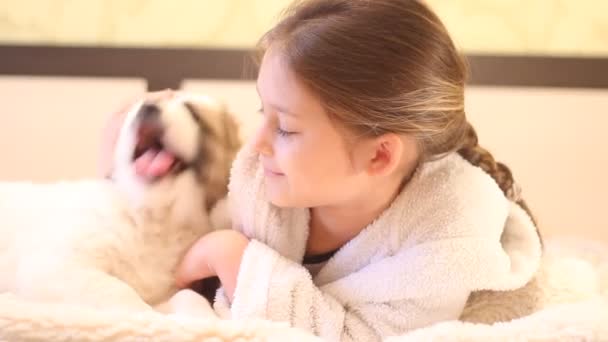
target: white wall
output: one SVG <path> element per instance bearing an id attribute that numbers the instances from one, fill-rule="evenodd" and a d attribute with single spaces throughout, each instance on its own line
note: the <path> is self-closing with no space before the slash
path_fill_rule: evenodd
<path id="1" fill-rule="evenodd" d="M 97 160 L 101 134 L 103 125 L 109 113 L 124 105 L 125 101 L 144 92 L 146 88 L 146 80 L 122 79 L 0 77 L 0 157 L 0 180 L 21 180 L 52 181 L 60 179 L 71 179 L 97 176 Z"/>
<path id="2" fill-rule="evenodd" d="M 608 194 L 608 138 L 606 134 L 608 127 L 608 90 L 493 88 L 472 88 L 468 93 L 466 104 L 471 121 L 477 128 L 481 144 L 491 150 L 497 159 L 504 161 L 510 167 L 523 189 L 523 195 L 538 218 L 540 227 L 544 231 L 563 234 L 572 233 L 608 240 L 608 222 L 606 194 Z"/>
<path id="3" fill-rule="evenodd" d="M 603 133 L 608 127 L 608 90 L 503 88 L 473 87 L 467 91 L 468 116 L 478 131 L 482 145 L 492 151 L 496 158 L 510 166 L 524 190 L 524 196 L 540 221 L 541 229 L 546 235 L 563 234 L 576 234 L 608 241 L 608 217 L 605 196 L 608 192 L 608 139 Z M 0 100 L 4 107 L 0 115 L 0 154 L 1 158 L 0 180 L 24 179 L 46 181 L 96 176 L 101 128 L 106 117 L 127 100 L 144 91 L 144 82 L 138 80 L 16 78 L 0 77 Z M 183 89 L 206 93 L 224 100 L 243 125 L 243 136 L 250 135 L 256 124 L 259 103 L 253 82 L 214 81 L 192 80 L 184 83 Z"/>

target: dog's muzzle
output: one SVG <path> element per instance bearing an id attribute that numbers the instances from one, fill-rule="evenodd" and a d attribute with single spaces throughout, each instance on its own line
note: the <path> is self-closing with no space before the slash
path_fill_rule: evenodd
<path id="1" fill-rule="evenodd" d="M 168 175 L 179 173 L 185 169 L 185 164 L 178 155 L 168 149 L 166 145 L 163 141 L 165 133 L 165 128 L 162 121 L 160 108 L 154 104 L 143 104 L 136 117 L 136 143 L 133 154 L 133 160 L 134 166 L 138 174 L 150 180 L 156 180 Z"/>

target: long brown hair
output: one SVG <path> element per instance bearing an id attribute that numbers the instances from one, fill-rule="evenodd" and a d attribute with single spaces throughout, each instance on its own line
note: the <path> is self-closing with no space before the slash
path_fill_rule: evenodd
<path id="1" fill-rule="evenodd" d="M 296 2 L 287 9 L 282 20 L 262 37 L 258 44 L 256 57 L 258 64 L 269 47 L 278 48 L 290 67 L 307 86 L 317 94 L 332 117 L 360 135 L 376 136 L 389 132 L 416 137 L 423 162 L 456 151 L 467 160 L 492 176 L 507 197 L 520 205 L 533 217 L 522 199 L 508 167 L 496 161 L 490 153 L 479 145 L 475 130 L 466 119 L 464 104 L 464 90 L 468 75 L 468 66 L 463 56 L 459 54 L 442 22 L 428 7 L 418 0 L 306 0 Z"/>

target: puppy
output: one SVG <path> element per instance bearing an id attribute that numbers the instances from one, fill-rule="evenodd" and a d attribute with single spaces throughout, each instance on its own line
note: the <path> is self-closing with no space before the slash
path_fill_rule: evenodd
<path id="1" fill-rule="evenodd" d="M 11 292 L 26 299 L 61 302 L 100 308 L 128 310 L 147 310 L 170 297 L 175 291 L 173 271 L 189 247 L 201 236 L 214 228 L 210 222 L 209 211 L 225 197 L 231 163 L 240 145 L 235 122 L 218 103 L 206 97 L 181 94 L 173 98 L 136 104 L 129 111 L 119 134 L 114 159 L 112 176 L 107 180 L 88 180 L 50 184 L 0 183 L 0 292 Z M 143 179 L 135 168 L 147 168 L 152 171 Z"/>

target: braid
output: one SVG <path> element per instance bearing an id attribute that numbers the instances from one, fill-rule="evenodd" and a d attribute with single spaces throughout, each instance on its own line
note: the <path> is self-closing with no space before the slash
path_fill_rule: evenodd
<path id="1" fill-rule="evenodd" d="M 490 152 L 479 145 L 477 133 L 470 123 L 466 123 L 466 131 L 462 147 L 457 151 L 461 156 L 472 164 L 481 168 L 493 178 L 508 199 L 518 204 L 531 218 L 536 226 L 536 221 L 525 201 L 521 197 L 521 192 L 519 187 L 515 182 L 511 170 L 504 164 L 496 161 Z"/>

